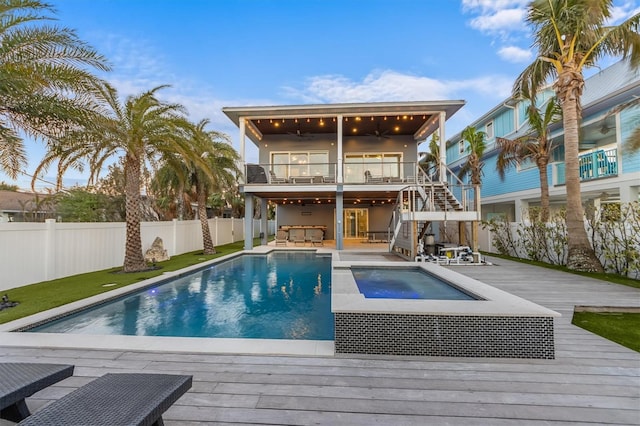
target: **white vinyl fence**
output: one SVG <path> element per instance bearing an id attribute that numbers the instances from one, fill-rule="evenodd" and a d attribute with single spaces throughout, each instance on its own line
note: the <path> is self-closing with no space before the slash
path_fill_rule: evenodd
<path id="1" fill-rule="evenodd" d="M 43 223 L 33 223 L 9 222 L 0 223 L 0 291 L 42 281 L 120 266 L 123 264 L 125 247 L 125 223 L 58 223 L 52 218 Z M 200 221 L 196 220 L 184 221 L 173 220 L 169 222 L 143 222 L 141 226 L 142 246 L 144 252 L 148 249 L 156 237 L 160 237 L 170 257 L 203 248 Z M 214 245 L 221 245 L 244 240 L 244 219 L 223 218 L 208 219 Z M 260 229 L 261 221 L 257 220 L 254 224 L 254 237 L 265 231 Z M 275 221 L 269 221 L 267 235 L 275 234 Z"/>

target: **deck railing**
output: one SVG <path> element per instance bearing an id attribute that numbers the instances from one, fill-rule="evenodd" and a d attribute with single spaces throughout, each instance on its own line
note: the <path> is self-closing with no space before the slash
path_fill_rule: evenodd
<path id="1" fill-rule="evenodd" d="M 334 184 L 338 182 L 337 163 L 293 163 L 285 164 L 264 163 L 260 164 L 245 164 L 245 183 L 249 185 L 256 184 L 275 184 L 282 185 Z M 424 183 L 425 177 L 424 173 L 420 171 L 415 162 L 355 162 L 344 164 L 342 170 L 343 184 L 378 184 L 411 183 Z"/>
<path id="2" fill-rule="evenodd" d="M 618 171 L 617 148 L 605 150 L 596 150 L 579 156 L 579 173 L 581 181 L 588 181 L 596 179 L 617 176 Z M 565 167 L 565 163 L 556 163 L 556 184 L 561 185 L 566 184 Z"/>

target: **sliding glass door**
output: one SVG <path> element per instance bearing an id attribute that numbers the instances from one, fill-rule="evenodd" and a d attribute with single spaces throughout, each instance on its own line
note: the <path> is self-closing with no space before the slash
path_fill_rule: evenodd
<path id="1" fill-rule="evenodd" d="M 344 210 L 344 239 L 366 238 L 366 233 L 368 230 L 368 209 L 348 208 Z"/>

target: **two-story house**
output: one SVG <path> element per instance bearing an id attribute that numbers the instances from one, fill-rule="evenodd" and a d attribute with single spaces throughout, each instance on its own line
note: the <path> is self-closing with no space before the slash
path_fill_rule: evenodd
<path id="1" fill-rule="evenodd" d="M 252 248 L 251 232 L 254 220 L 266 220 L 268 203 L 276 205 L 276 228 L 287 232 L 289 241 L 310 244 L 310 240 L 316 240 L 320 228 L 323 240 L 335 240 L 336 249 L 342 250 L 346 239 L 388 241 L 391 249 L 409 257 L 415 254 L 417 240 L 427 232 L 432 221 L 453 220 L 470 221 L 478 218 L 469 189 L 447 185 L 447 172 L 444 168 L 445 121 L 464 105 L 464 101 L 451 101 L 399 102 L 283 106 L 227 107 L 222 110 L 239 128 L 240 152 L 245 172 L 240 189 L 245 199 L 246 250 Z M 418 165 L 418 146 L 435 132 L 442 142 L 443 168 L 440 173 L 429 175 Z M 255 144 L 258 150 L 258 163 L 246 164 L 247 141 Z M 260 212 L 261 219 L 255 219 L 254 209 Z"/>
<path id="2" fill-rule="evenodd" d="M 582 118 L 580 136 L 580 168 L 582 201 L 597 206 L 602 203 L 638 201 L 640 184 L 640 152 L 626 148 L 631 133 L 640 126 L 640 106 L 620 108 L 640 97 L 640 72 L 631 70 L 624 60 L 600 71 L 586 79 L 582 99 Z M 496 171 L 497 148 L 496 138 L 514 139 L 529 131 L 525 111 L 527 104 L 510 98 L 496 106 L 470 125 L 486 133 L 485 139 L 487 146 L 483 159 L 484 163 L 481 191 L 482 197 L 482 220 L 500 217 L 512 222 L 522 222 L 530 206 L 540 206 L 540 186 L 538 169 L 533 162 L 526 162 L 508 170 L 503 180 Z M 551 138 L 555 147 L 548 170 L 551 212 L 556 211 L 566 205 L 566 194 L 564 174 L 563 130 L 561 122 L 551 126 Z M 458 171 L 468 155 L 466 143 L 458 133 L 447 141 L 447 164 L 454 172 Z M 538 104 L 543 106 L 554 93 L 548 89 L 539 94 Z"/>

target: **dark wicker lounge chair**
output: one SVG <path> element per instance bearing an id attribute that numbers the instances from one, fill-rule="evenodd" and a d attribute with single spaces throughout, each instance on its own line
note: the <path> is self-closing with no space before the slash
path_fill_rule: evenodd
<path id="1" fill-rule="evenodd" d="M 162 414 L 192 386 L 192 376 L 178 375 L 125 373 L 127 374 L 107 374 L 81 387 L 46 406 L 18 424 L 22 425 L 90 425 L 94 426 L 133 425 L 163 425 Z"/>
<path id="2" fill-rule="evenodd" d="M 18 422 L 31 415 L 25 403 L 26 398 L 43 389 L 68 377 L 73 376 L 74 366 L 70 365 L 42 364 L 34 363 L 0 363 L 0 418 L 16 422 Z"/>

